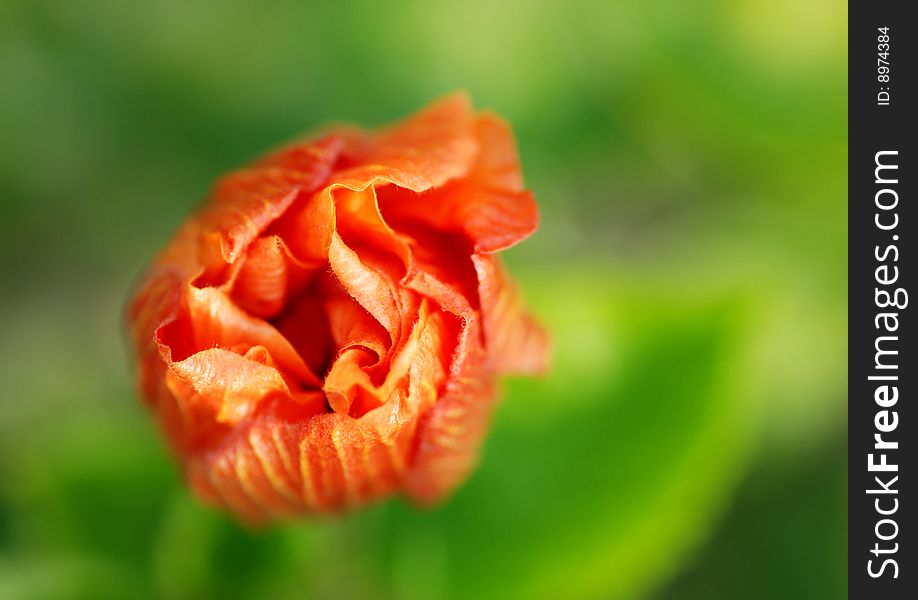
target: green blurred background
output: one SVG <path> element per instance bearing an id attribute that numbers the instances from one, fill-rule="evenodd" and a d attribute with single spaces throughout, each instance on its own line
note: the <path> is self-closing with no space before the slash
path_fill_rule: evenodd
<path id="1" fill-rule="evenodd" d="M 0 4 L 0 382 L 0 598 L 477 598 L 822 599 L 846 594 L 847 5 L 839 0 L 718 0 L 378 2 L 249 2 L 3 0 Z M 190 498 L 134 391 L 119 328 L 120 308 L 132 280 L 219 174 L 330 119 L 375 125 L 406 115 L 443 93 L 460 88 L 513 122 L 528 181 L 543 209 L 540 232 L 507 255 L 535 311 L 555 334 L 555 370 L 543 381 L 510 380 L 479 470 L 449 503 L 422 512 L 397 499 L 344 518 L 248 531 Z"/>

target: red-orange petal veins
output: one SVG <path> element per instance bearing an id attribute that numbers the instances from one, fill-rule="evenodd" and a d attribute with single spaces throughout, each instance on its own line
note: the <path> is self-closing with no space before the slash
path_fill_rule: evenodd
<path id="1" fill-rule="evenodd" d="M 407 119 L 377 132 L 337 127 L 318 140 L 291 144 L 218 181 L 208 202 L 186 221 L 139 282 L 126 313 L 137 360 L 139 386 L 181 461 L 190 486 L 202 498 L 252 522 L 311 513 L 334 512 L 399 493 L 424 503 L 438 500 L 460 485 L 472 469 L 494 404 L 496 379 L 503 373 L 539 373 L 547 367 L 548 337 L 524 310 L 520 293 L 493 253 L 518 242 L 534 232 L 538 216 L 532 196 L 525 190 L 510 128 L 492 114 L 474 114 L 466 96 L 454 94 Z"/>

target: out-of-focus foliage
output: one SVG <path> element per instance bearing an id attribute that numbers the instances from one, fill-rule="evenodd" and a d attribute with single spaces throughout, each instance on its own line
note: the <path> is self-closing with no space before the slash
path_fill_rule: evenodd
<path id="1" fill-rule="evenodd" d="M 0 598 L 664 598 L 832 598 L 844 593 L 846 334 L 846 5 L 838 0 L 442 2 L 235 3 L 8 0 L 0 4 L 0 316 L 4 341 L 0 353 Z M 528 180 L 542 207 L 542 230 L 509 255 L 533 307 L 555 333 L 555 370 L 542 381 L 509 381 L 477 474 L 448 504 L 424 512 L 395 501 L 343 518 L 248 531 L 190 499 L 135 395 L 119 332 L 120 305 L 133 278 L 218 174 L 331 118 L 374 125 L 407 113 L 457 87 L 514 123 Z"/>

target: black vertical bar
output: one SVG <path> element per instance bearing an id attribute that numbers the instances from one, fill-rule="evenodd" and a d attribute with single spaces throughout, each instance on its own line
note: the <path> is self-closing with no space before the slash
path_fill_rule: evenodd
<path id="1" fill-rule="evenodd" d="M 914 533 L 915 496 L 905 491 L 916 489 L 914 458 L 917 436 L 915 403 L 918 390 L 918 364 L 914 362 L 915 320 L 908 295 L 916 281 L 913 238 L 918 235 L 915 208 L 916 179 L 915 118 L 911 113 L 917 110 L 914 80 L 916 76 L 915 39 L 918 35 L 918 23 L 906 17 L 907 2 L 861 0 L 849 4 L 849 201 L 849 583 L 849 598 L 890 600 L 912 596 L 918 588 L 918 537 Z"/>

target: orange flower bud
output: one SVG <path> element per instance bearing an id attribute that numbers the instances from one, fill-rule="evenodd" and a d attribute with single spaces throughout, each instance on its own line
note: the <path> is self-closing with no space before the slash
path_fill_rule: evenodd
<path id="1" fill-rule="evenodd" d="M 463 481 L 474 464 L 493 404 L 495 377 L 503 373 L 539 373 L 547 366 L 546 334 L 525 314 L 515 287 L 494 254 L 529 236 L 537 227 L 537 208 L 523 185 L 511 131 L 497 116 L 473 113 L 464 95 L 446 98 L 397 125 L 375 132 L 338 127 L 315 140 L 289 145 L 218 181 L 208 202 L 183 224 L 169 245 L 155 259 L 130 300 L 128 316 L 142 393 L 158 418 L 196 494 L 250 521 L 343 509 L 400 492 L 419 502 L 435 502 Z"/>

